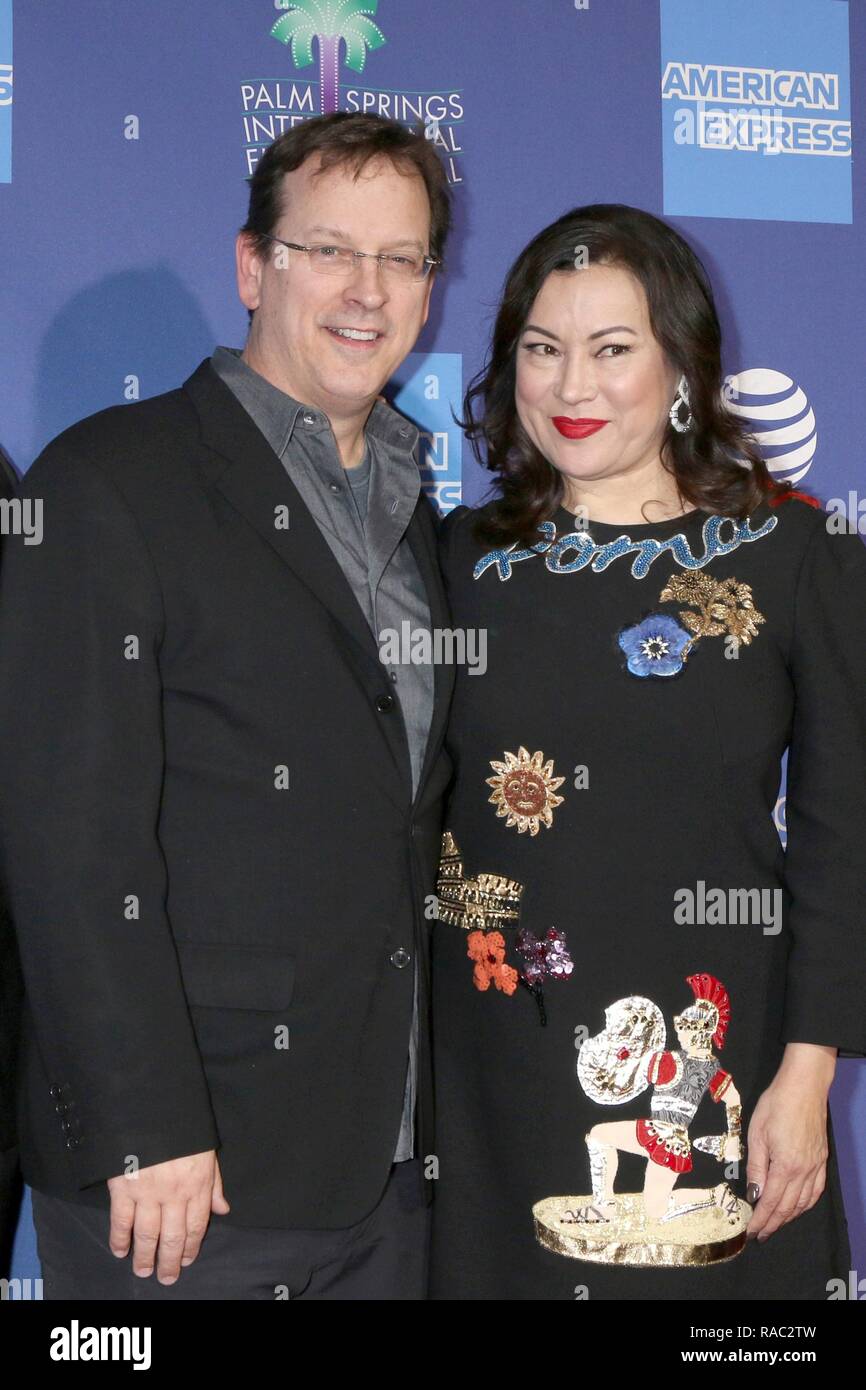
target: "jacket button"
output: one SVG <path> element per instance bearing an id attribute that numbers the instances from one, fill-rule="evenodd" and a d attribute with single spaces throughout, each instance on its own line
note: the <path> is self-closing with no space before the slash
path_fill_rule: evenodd
<path id="1" fill-rule="evenodd" d="M 59 1099 L 62 1093 L 62 1088 L 56 1084 L 49 1087 L 49 1094 L 54 1100 Z"/>
<path id="2" fill-rule="evenodd" d="M 387 693 L 377 697 L 376 702 L 376 708 L 379 712 L 384 713 L 390 711 L 394 705 L 394 698 L 391 694 Z"/>
<path id="3" fill-rule="evenodd" d="M 68 1111 L 69 1107 L 65 1102 L 59 1102 L 55 1107 L 55 1112 L 59 1115 L 64 1115 Z"/>
<path id="4" fill-rule="evenodd" d="M 72 1136 L 66 1139 L 66 1146 L 68 1150 L 73 1150 L 80 1146 L 80 1138 Z"/>
<path id="5" fill-rule="evenodd" d="M 405 948 L 401 947 L 394 951 L 390 958 L 391 963 L 398 969 L 404 968 L 411 962 L 411 955 Z"/>

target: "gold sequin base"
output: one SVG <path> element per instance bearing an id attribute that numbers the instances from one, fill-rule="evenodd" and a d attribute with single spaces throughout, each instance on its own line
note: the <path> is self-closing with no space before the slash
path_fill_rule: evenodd
<path id="1" fill-rule="evenodd" d="M 609 1222 L 584 1223 L 568 1222 L 562 1219 L 567 1211 L 593 1203 L 591 1195 L 548 1197 L 534 1205 L 533 1214 L 536 1238 L 547 1249 L 570 1258 L 615 1265 L 669 1267 L 700 1267 L 731 1260 L 744 1250 L 751 1209 L 742 1199 L 737 1199 L 737 1211 L 731 1216 L 717 1206 L 684 1214 L 669 1222 L 647 1218 L 641 1194 L 615 1194 L 616 1210 Z"/>

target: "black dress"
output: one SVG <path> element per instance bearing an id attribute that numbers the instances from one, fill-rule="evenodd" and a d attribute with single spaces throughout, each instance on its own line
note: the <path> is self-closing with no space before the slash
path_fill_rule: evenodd
<path id="1" fill-rule="evenodd" d="M 534 548 L 486 552 L 470 534 L 476 513 L 460 507 L 443 524 L 443 560 L 455 628 L 487 632 L 486 671 L 459 668 L 449 739 L 457 775 L 446 821 L 433 941 L 437 1153 L 431 1297 L 439 1299 L 825 1299 L 848 1282 L 850 1253 L 832 1133 L 827 1185 L 816 1206 L 760 1243 L 746 1239 L 744 1144 L 755 1104 L 777 1071 L 787 1041 L 834 1045 L 845 1055 L 866 1055 L 866 911 L 862 871 L 866 830 L 866 549 L 856 534 L 835 534 L 818 506 L 792 498 L 757 509 L 745 523 L 699 511 L 656 525 L 577 524 L 560 508 Z M 773 818 L 787 746 L 787 848 L 783 850 Z"/>

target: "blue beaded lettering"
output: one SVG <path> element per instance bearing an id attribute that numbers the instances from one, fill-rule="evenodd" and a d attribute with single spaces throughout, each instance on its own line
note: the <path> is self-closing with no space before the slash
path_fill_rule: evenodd
<path id="1" fill-rule="evenodd" d="M 643 579 L 659 555 L 669 551 L 678 565 L 685 569 L 701 569 L 713 559 L 736 550 L 741 544 L 758 540 L 773 531 L 778 522 L 777 516 L 771 516 L 756 530 L 751 530 L 748 519 L 742 523 L 731 517 L 714 515 L 705 520 L 702 529 L 703 555 L 694 557 L 685 534 L 681 533 L 662 541 L 649 538 L 635 541 L 625 533 L 609 543 L 598 545 L 587 531 L 570 532 L 556 540 L 556 525 L 550 521 L 542 522 L 538 528 L 545 538 L 532 547 L 521 549 L 498 549 L 487 553 L 474 565 L 473 576 L 476 580 L 489 568 L 495 564 L 500 581 L 510 579 L 514 564 L 544 553 L 546 569 L 555 574 L 575 573 L 590 564 L 594 572 L 601 572 L 622 554 L 634 553 L 636 557 L 631 567 L 633 577 Z M 725 542 L 719 534 L 723 523 L 729 523 L 734 530 L 731 539 Z M 571 560 L 563 558 L 570 552 L 576 552 Z"/>
<path id="2" fill-rule="evenodd" d="M 527 549 L 517 550 L 512 546 L 507 549 L 497 549 L 489 552 L 478 561 L 473 570 L 473 576 L 476 580 L 483 571 L 493 564 L 497 565 L 500 581 L 510 578 L 512 565 L 518 561 L 532 558 L 533 554 L 545 552 L 552 543 L 556 533 L 556 525 L 550 521 L 539 524 L 538 530 L 549 538 Z"/>

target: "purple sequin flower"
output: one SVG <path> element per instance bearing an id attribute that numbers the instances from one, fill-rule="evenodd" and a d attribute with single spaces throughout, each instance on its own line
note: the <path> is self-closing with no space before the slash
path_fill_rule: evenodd
<path id="1" fill-rule="evenodd" d="M 677 620 L 668 614 L 654 613 L 636 625 L 625 629 L 619 635 L 619 645 L 626 654 L 628 670 L 639 677 L 675 675 L 684 665 L 682 653 L 692 640 L 691 635 Z"/>
<path id="2" fill-rule="evenodd" d="M 521 928 L 516 937 L 516 947 L 524 962 L 520 975 L 530 987 L 541 984 L 544 979 L 567 979 L 573 971 L 574 965 L 568 950 L 564 933 L 551 926 L 542 939 L 536 938 L 533 933 Z"/>

